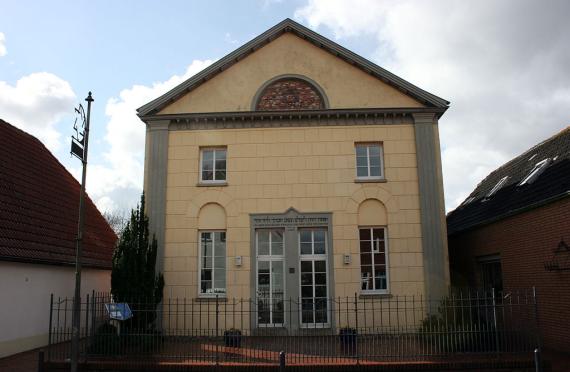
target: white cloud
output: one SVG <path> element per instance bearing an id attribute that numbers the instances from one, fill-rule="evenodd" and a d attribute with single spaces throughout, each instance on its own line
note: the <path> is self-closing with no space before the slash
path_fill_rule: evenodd
<path id="1" fill-rule="evenodd" d="M 566 18 L 570 11 L 570 3 L 566 1 L 553 1 L 546 3 L 530 1 L 476 2 L 444 1 L 395 1 L 355 0 L 348 2 L 340 0 L 310 0 L 308 4 L 298 9 L 294 16 L 315 28 L 322 26 L 330 28 L 337 39 L 355 38 L 366 36 L 374 38 L 378 44 L 373 59 L 387 69 L 429 91 L 451 101 L 451 107 L 440 122 L 443 167 L 447 209 L 453 209 L 491 171 L 506 161 L 570 124 L 570 76 L 567 72 L 570 61 L 570 50 L 567 46 L 567 37 L 570 33 L 570 25 Z"/>
<path id="2" fill-rule="evenodd" d="M 66 114 L 72 114 L 76 96 L 68 82 L 53 74 L 45 72 L 38 72 L 23 77 L 13 86 L 4 81 L 0 81 L 0 117 L 14 125 L 39 138 L 52 152 L 57 150 L 60 146 L 60 134 L 55 127 L 56 123 Z"/>
<path id="3" fill-rule="evenodd" d="M 3 32 L 0 32 L 0 57 L 4 56 L 7 54 L 7 50 L 5 44 L 5 36 Z"/>
<path id="4" fill-rule="evenodd" d="M 282 0 L 262 0 L 262 9 L 267 9 L 267 8 L 276 4 L 280 4 L 284 1 Z"/>
<path id="5" fill-rule="evenodd" d="M 105 164 L 94 164 L 89 166 L 87 186 L 91 197 L 102 211 L 127 210 L 133 207 L 139 200 L 143 184 L 145 135 L 145 125 L 136 114 L 136 109 L 161 95 L 211 64 L 212 60 L 194 60 L 188 67 L 183 75 L 175 75 L 163 82 L 157 82 L 150 86 L 136 85 L 121 91 L 118 97 L 109 99 L 106 105 L 105 113 L 109 118 L 106 128 L 105 142 L 110 146 L 104 154 Z"/>
<path id="6" fill-rule="evenodd" d="M 238 44 L 238 40 L 232 37 L 231 33 L 227 32 L 224 37 L 224 41 L 230 44 L 234 45 Z"/>

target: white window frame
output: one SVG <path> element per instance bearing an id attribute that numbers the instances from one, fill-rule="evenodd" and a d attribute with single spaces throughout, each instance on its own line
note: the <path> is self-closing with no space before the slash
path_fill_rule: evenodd
<path id="1" fill-rule="evenodd" d="M 486 199 L 490 198 L 492 196 L 503 187 L 503 186 L 506 182 L 508 180 L 509 176 L 504 176 L 506 177 L 501 178 L 497 183 L 488 193 L 485 198 Z"/>
<path id="2" fill-rule="evenodd" d="M 359 226 L 358 229 L 359 237 L 358 242 L 359 252 L 359 256 L 361 253 L 361 249 L 360 230 L 366 229 L 370 230 L 371 238 L 371 261 L 373 280 L 373 286 L 375 282 L 374 278 L 375 274 L 374 253 L 380 253 L 375 251 L 373 237 L 373 229 L 383 229 L 384 233 L 384 249 L 385 259 L 386 285 L 386 289 L 362 289 L 362 263 L 361 261 L 359 269 L 361 281 L 359 284 L 360 292 L 363 295 L 388 294 L 390 290 L 389 257 L 388 236 L 388 231 L 387 226 Z"/>
<path id="3" fill-rule="evenodd" d="M 535 164 L 535 165 L 531 171 L 518 185 L 518 186 L 522 186 L 524 185 L 533 183 L 546 169 L 551 163 L 553 159 L 547 158 L 543 160 Z"/>
<path id="4" fill-rule="evenodd" d="M 285 307 L 286 280 L 285 265 L 285 230 L 280 228 L 270 229 L 260 229 L 256 229 L 255 233 L 256 255 L 257 257 L 255 279 L 256 297 L 258 297 L 259 273 L 259 261 L 268 261 L 271 269 L 271 262 L 281 262 L 283 270 L 282 269 L 283 281 L 283 302 Z M 272 231 L 280 231 L 283 235 L 282 255 L 272 255 Z M 269 255 L 259 255 L 259 231 L 269 231 Z M 274 327 L 283 327 L 287 322 L 286 315 L 287 313 L 284 307 L 283 316 L 283 323 L 273 323 L 273 311 L 270 310 L 270 323 L 259 323 L 259 319 L 256 319 L 257 327 L 263 328 Z M 271 272 L 270 273 L 270 303 L 273 307 L 273 282 Z"/>
<path id="5" fill-rule="evenodd" d="M 355 152 L 356 180 L 385 180 L 384 167 L 384 161 L 383 142 L 356 142 L 355 145 Z M 380 176 L 370 176 L 370 166 L 370 146 L 379 146 L 379 160 Z M 357 148 L 359 147 L 366 147 L 367 161 L 367 176 L 358 176 L 358 161 Z"/>
<path id="6" fill-rule="evenodd" d="M 199 184 L 226 184 L 228 176 L 228 152 L 226 146 L 214 146 L 210 147 L 201 147 L 200 150 L 199 175 Z M 213 180 L 203 180 L 203 171 L 204 151 L 213 151 Z M 216 152 L 224 149 L 226 157 L 225 156 L 226 161 L 225 178 L 224 180 L 215 180 L 216 174 Z"/>
<path id="7" fill-rule="evenodd" d="M 328 256 L 329 249 L 328 238 L 328 231 L 326 228 L 318 227 L 313 228 L 309 227 L 298 229 L 297 238 L 299 261 L 299 272 L 298 276 L 299 284 L 299 322 L 300 328 L 331 328 L 331 315 L 332 317 L 330 298 L 330 272 Z M 325 261 L 326 279 L 327 323 L 303 323 L 302 318 L 302 286 L 301 277 L 302 273 L 301 266 L 301 261 L 308 261 L 312 262 L 312 272 L 313 302 L 315 298 L 315 271 L 314 269 L 315 261 Z M 325 254 L 314 254 L 314 231 L 318 231 L 324 231 L 325 235 Z M 311 240 L 312 254 L 301 254 L 301 231 L 312 231 Z M 316 317 L 315 310 L 313 310 L 313 320 Z"/>
<path id="8" fill-rule="evenodd" d="M 198 296 L 204 298 L 225 298 L 227 295 L 227 285 L 228 263 L 227 256 L 228 258 L 227 245 L 228 240 L 227 237 L 227 230 L 212 229 L 214 230 L 202 230 L 198 231 L 198 257 L 199 255 L 198 264 Z M 225 252 L 225 269 L 226 273 L 224 286 L 225 292 L 221 293 L 219 292 L 203 293 L 201 290 L 202 278 L 202 264 L 203 260 L 202 247 L 202 233 L 212 233 L 212 249 L 214 250 L 215 246 L 214 233 L 219 233 L 221 232 L 226 233 Z M 215 251 L 212 251 L 212 288 L 214 288 L 215 278 Z"/>

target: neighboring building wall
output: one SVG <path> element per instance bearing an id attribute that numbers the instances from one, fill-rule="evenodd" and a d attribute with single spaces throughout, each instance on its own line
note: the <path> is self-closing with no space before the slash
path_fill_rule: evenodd
<path id="1" fill-rule="evenodd" d="M 55 297 L 72 297 L 74 290 L 74 267 L 31 264 L 0 261 L 0 292 L 3 296 L 0 308 L 0 358 L 9 355 L 47 345 L 50 309 L 50 296 L 53 292 Z M 82 295 L 94 291 L 110 291 L 110 271 L 84 268 L 82 272 Z"/>
<path id="2" fill-rule="evenodd" d="M 488 255 L 500 254 L 503 278 L 503 285 L 506 290 L 519 288 L 524 289 L 536 287 L 538 302 L 539 320 L 545 347 L 570 353 L 570 319 L 568 309 L 570 309 L 570 271 L 547 271 L 544 267 L 545 262 L 551 260 L 561 238 L 570 245 L 570 197 L 565 199 L 510 217 L 476 229 L 449 237 L 452 284 L 456 286 L 481 286 L 477 257 Z"/>
<path id="3" fill-rule="evenodd" d="M 360 291 L 360 262 L 358 232 L 358 207 L 366 199 L 376 199 L 385 206 L 387 213 L 389 272 L 389 292 L 394 295 L 424 294 L 424 276 L 415 134 L 413 123 L 408 118 L 406 124 L 267 128 L 209 130 L 173 130 L 169 132 L 168 172 L 167 177 L 164 267 L 167 296 L 193 298 L 198 296 L 198 216 L 203 206 L 209 203 L 218 203 L 227 215 L 227 297 L 250 298 L 252 285 L 250 273 L 251 261 L 250 213 L 284 213 L 290 206 L 302 213 L 315 212 L 332 212 L 333 262 L 329 265 L 334 271 L 334 296 L 352 296 Z M 383 141 L 386 183 L 356 183 L 355 141 Z M 227 146 L 228 170 L 227 187 L 198 187 L 200 146 Z M 235 265 L 234 256 L 243 256 L 243 265 L 239 267 Z M 343 264 L 343 254 L 351 254 L 351 264 Z"/>

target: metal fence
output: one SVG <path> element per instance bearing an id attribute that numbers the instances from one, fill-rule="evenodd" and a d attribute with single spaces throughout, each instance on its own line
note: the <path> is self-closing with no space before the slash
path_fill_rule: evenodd
<path id="1" fill-rule="evenodd" d="M 366 297 L 356 295 L 349 297 L 312 301 L 298 299 L 274 300 L 270 303 L 261 299 L 228 299 L 224 298 L 194 299 L 167 298 L 157 307 L 141 301 L 129 301 L 134 317 L 125 321 L 112 320 L 104 306 L 112 301 L 109 294 L 93 293 L 81 302 L 81 361 L 111 361 L 125 363 L 157 362 L 191 364 L 221 364 L 226 363 L 265 364 L 279 364 L 279 352 L 284 351 L 288 365 L 373 363 L 378 362 L 432 360 L 436 358 L 458 358 L 494 355 L 529 355 L 539 345 L 538 316 L 534 290 L 497 292 L 491 291 L 457 291 L 439 300 L 428 300 L 420 296 Z M 70 358 L 72 298 L 52 298 L 47 361 L 65 361 Z"/>

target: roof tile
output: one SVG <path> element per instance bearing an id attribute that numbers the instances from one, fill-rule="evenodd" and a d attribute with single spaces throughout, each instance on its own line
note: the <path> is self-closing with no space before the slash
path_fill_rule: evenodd
<path id="1" fill-rule="evenodd" d="M 452 235 L 501 218 L 557 197 L 570 194 L 570 126 L 560 132 L 526 151 L 489 174 L 475 189 L 464 202 L 447 216 L 448 235 Z M 547 158 L 555 159 L 532 183 L 518 186 L 521 181 L 531 172 L 536 164 Z M 500 180 L 508 175 L 507 180 L 495 194 L 488 198 L 486 196 Z"/>
<path id="2" fill-rule="evenodd" d="M 77 228 L 80 185 L 75 179 L 38 139 L 20 130 L 0 119 L 0 260 L 32 262 L 56 264 L 73 264 L 75 260 L 75 248 Z M 86 216 L 83 255 L 83 265 L 102 268 L 110 268 L 113 250 L 117 237 L 91 200 L 86 197 Z"/>

